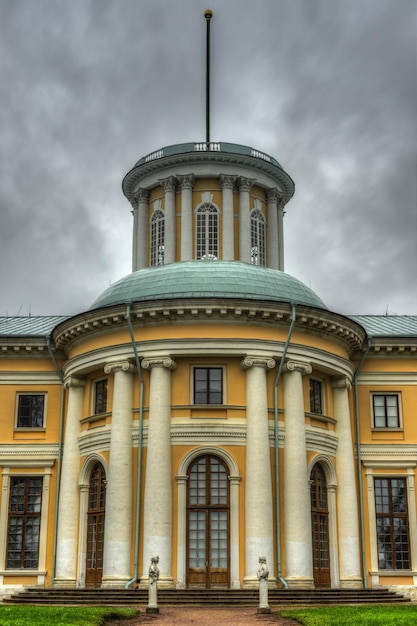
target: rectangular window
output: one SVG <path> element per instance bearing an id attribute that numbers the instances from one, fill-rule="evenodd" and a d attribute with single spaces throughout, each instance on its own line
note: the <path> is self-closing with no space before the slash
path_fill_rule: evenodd
<path id="1" fill-rule="evenodd" d="M 323 387 L 322 382 L 314 379 L 310 379 L 310 412 L 316 414 L 323 415 L 323 406 L 322 397 Z"/>
<path id="2" fill-rule="evenodd" d="M 223 404 L 223 368 L 208 368 L 196 367 L 194 370 L 194 404 Z"/>
<path id="3" fill-rule="evenodd" d="M 107 379 L 103 379 L 95 382 L 94 385 L 94 414 L 96 415 L 101 413 L 105 413 L 107 410 Z"/>
<path id="4" fill-rule="evenodd" d="M 7 569 L 34 569 L 38 568 L 42 488 L 42 478 L 11 477 L 11 483 L 8 518 Z"/>
<path id="5" fill-rule="evenodd" d="M 373 410 L 373 423 L 375 428 L 400 428 L 399 411 L 399 401 L 398 394 L 372 394 Z"/>
<path id="6" fill-rule="evenodd" d="M 409 539 L 406 483 L 404 478 L 374 478 L 377 531 L 378 555 L 378 566 L 380 570 L 410 570 L 410 552 Z"/>
<path id="7" fill-rule="evenodd" d="M 17 421 L 17 428 L 42 428 L 44 425 L 45 394 L 18 394 Z"/>

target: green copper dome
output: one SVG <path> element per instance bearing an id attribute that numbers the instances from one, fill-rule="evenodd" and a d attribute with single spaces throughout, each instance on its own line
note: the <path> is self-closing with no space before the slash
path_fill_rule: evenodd
<path id="1" fill-rule="evenodd" d="M 280 271 L 235 261 L 188 261 L 140 270 L 126 276 L 105 290 L 93 303 L 89 310 L 130 302 L 151 301 L 172 299 L 209 298 L 224 298 L 286 302 L 327 309 L 322 300 L 310 289 L 294 277 Z"/>

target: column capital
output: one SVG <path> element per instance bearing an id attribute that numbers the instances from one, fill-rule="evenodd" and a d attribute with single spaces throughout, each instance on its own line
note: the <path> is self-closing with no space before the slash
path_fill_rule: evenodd
<path id="1" fill-rule="evenodd" d="M 301 372 L 302 375 L 307 374 L 311 374 L 312 372 L 312 367 L 309 363 L 305 362 L 289 360 L 284 364 L 284 368 L 283 368 L 285 372 L 292 372 L 297 371 Z"/>
<path id="2" fill-rule="evenodd" d="M 104 373 L 109 374 L 114 373 L 118 371 L 129 372 L 135 372 L 135 366 L 131 363 L 125 359 L 125 361 L 121 361 L 109 363 L 105 364 L 104 369 Z"/>
<path id="3" fill-rule="evenodd" d="M 157 367 L 166 368 L 170 370 L 175 370 L 177 366 L 176 362 L 170 357 L 164 357 L 160 358 L 155 358 L 143 359 L 140 366 L 144 369 L 152 369 L 153 367 Z"/>
<path id="4" fill-rule="evenodd" d="M 193 188 L 195 178 L 194 174 L 189 174 L 185 175 L 180 175 L 177 177 L 181 188 L 181 190 L 187 189 L 192 190 Z"/>
<path id="5" fill-rule="evenodd" d="M 168 192 L 175 192 L 177 182 L 177 178 L 174 176 L 170 176 L 164 179 L 159 179 L 159 181 L 165 193 Z"/>
<path id="6" fill-rule="evenodd" d="M 254 184 L 256 180 L 257 179 L 251 179 L 244 177 L 240 176 L 237 180 L 239 191 L 249 192 Z"/>
<path id="7" fill-rule="evenodd" d="M 134 196 L 136 202 L 149 202 L 150 192 L 148 189 L 143 188 L 139 188 L 135 191 Z"/>
<path id="8" fill-rule="evenodd" d="M 338 377 L 332 379 L 332 387 L 338 389 L 345 389 L 349 390 L 351 387 L 351 382 L 349 378 L 347 377 Z"/>
<path id="9" fill-rule="evenodd" d="M 275 359 L 270 358 L 254 357 L 250 356 L 246 356 L 242 362 L 241 361 L 241 366 L 244 370 L 248 369 L 252 367 L 262 367 L 266 369 L 271 369 L 275 367 L 276 363 Z"/>
<path id="10" fill-rule="evenodd" d="M 235 182 L 237 177 L 235 176 L 220 174 L 219 179 L 220 186 L 222 190 L 225 189 L 234 189 Z"/>
<path id="11" fill-rule="evenodd" d="M 65 380 L 64 382 L 64 386 L 65 388 L 76 387 L 85 387 L 85 379 L 72 376 L 68 376 Z"/>
<path id="12" fill-rule="evenodd" d="M 266 198 L 268 203 L 273 203 L 280 204 L 283 198 L 283 193 L 276 187 L 275 187 L 268 189 L 266 192 Z"/>

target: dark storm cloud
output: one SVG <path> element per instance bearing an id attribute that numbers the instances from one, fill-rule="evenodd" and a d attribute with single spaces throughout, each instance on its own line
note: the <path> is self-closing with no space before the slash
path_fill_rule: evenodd
<path id="1" fill-rule="evenodd" d="M 212 23 L 212 139 L 255 146 L 275 156 L 296 182 L 296 193 L 286 212 L 286 270 L 310 285 L 332 309 L 347 313 L 415 313 L 417 309 L 417 246 L 416 167 L 417 143 L 416 30 L 417 10 L 414 0 L 367 0 L 366 4 L 343 0 L 213 0 L 209 4 L 199 0 L 71 0 L 0 0 L 0 314 L 42 314 L 73 313 L 84 310 L 107 285 L 130 271 L 131 213 L 119 187 L 124 175 L 140 157 L 162 146 L 205 138 L 205 9 L 208 5 L 215 11 Z"/>

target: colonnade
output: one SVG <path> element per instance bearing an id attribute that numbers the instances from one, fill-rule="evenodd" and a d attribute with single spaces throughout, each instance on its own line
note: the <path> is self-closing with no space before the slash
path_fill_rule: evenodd
<path id="1" fill-rule="evenodd" d="M 235 260 L 251 263 L 250 192 L 257 180 L 239 176 L 220 174 L 219 183 L 222 193 L 222 221 L 221 258 L 228 261 Z M 164 265 L 177 261 L 188 261 L 193 259 L 193 249 L 192 216 L 193 212 L 192 193 L 195 181 L 195 175 L 191 173 L 186 175 L 170 176 L 159 181 L 164 193 L 163 206 L 165 221 Z M 267 267 L 284 271 L 283 214 L 283 194 L 277 187 L 266 190 L 267 247 Z M 133 271 L 149 267 L 148 214 L 150 193 L 148 189 L 138 188 L 135 193 L 133 204 L 134 227 L 133 232 L 133 250 L 132 267 Z M 238 259 L 235 254 L 234 211 L 233 206 L 235 189 L 239 195 Z M 181 195 L 180 218 L 180 249 L 176 250 L 176 220 L 175 197 L 178 189 Z"/>
<path id="2" fill-rule="evenodd" d="M 245 478 L 245 572 L 243 587 L 248 588 L 257 586 L 256 566 L 260 554 L 265 555 L 270 566 L 270 582 L 274 582 L 274 507 L 272 491 L 271 448 L 267 395 L 267 371 L 275 367 L 273 358 L 248 356 L 240 364 L 246 372 L 246 455 Z M 302 375 L 312 373 L 311 364 L 302 361 L 288 360 L 283 371 L 283 392 L 285 431 L 285 443 L 283 453 L 283 497 L 285 577 L 291 588 L 310 588 L 314 586 L 312 555 L 311 515 Z M 144 499 L 143 560 L 140 578 L 146 583 L 149 558 L 157 553 L 160 558 L 160 585 L 169 587 L 174 585 L 172 569 L 172 534 L 171 418 L 171 373 L 177 366 L 170 356 L 156 359 L 143 359 L 142 367 L 150 371 L 150 398 Z M 103 574 L 102 587 L 122 587 L 132 576 L 131 560 L 133 481 L 132 477 L 133 365 L 127 361 L 106 364 L 105 373 L 114 376 L 114 384 L 109 462 L 107 481 Z M 334 574 L 333 586 L 358 587 L 362 585 L 360 566 L 359 535 L 353 449 L 348 397 L 349 381 L 342 376 L 333 380 L 333 397 L 338 443 L 336 458 L 338 524 L 333 540 L 339 547 L 333 546 L 333 555 L 339 553 L 339 571 Z M 79 438 L 83 407 L 84 380 L 72 377 L 66 380 L 68 403 L 60 497 L 55 586 L 73 586 L 77 585 L 77 557 L 79 514 Z M 230 568 L 238 575 L 233 563 Z"/>

